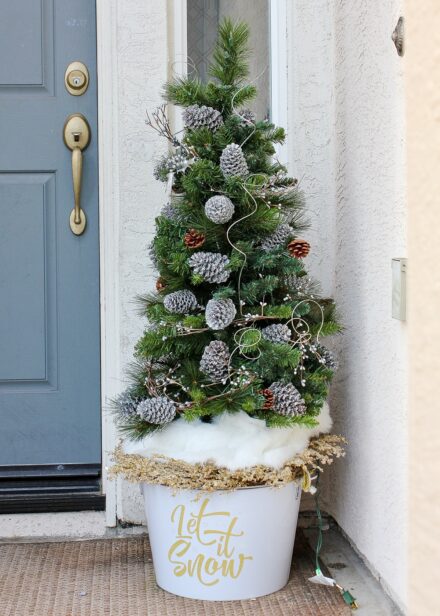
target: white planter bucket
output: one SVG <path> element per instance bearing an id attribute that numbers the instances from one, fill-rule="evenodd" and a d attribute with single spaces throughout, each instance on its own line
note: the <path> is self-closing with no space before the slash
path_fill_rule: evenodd
<path id="1" fill-rule="evenodd" d="M 284 587 L 289 577 L 301 492 L 301 488 L 294 482 L 279 488 L 263 487 L 205 493 L 195 490 L 176 490 L 158 485 L 142 484 L 148 526 L 157 583 L 164 590 L 184 597 L 208 600 L 242 600 L 270 594 Z"/>

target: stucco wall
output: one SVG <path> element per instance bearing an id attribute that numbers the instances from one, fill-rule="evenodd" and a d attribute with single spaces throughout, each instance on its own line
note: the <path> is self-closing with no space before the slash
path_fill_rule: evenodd
<path id="1" fill-rule="evenodd" d="M 330 511 L 398 603 L 405 604 L 406 410 L 406 325 L 391 318 L 391 257 L 406 256 L 405 226 L 404 133 L 402 80 L 403 61 L 398 57 L 390 37 L 399 15 L 400 0 L 344 1 L 319 0 L 319 4 L 296 0 L 290 20 L 295 25 L 290 46 L 289 75 L 290 82 L 289 113 L 293 172 L 300 178 L 311 208 L 313 229 L 310 235 L 317 254 L 311 261 L 313 271 L 323 282 L 323 289 L 335 297 L 345 329 L 344 335 L 334 342 L 342 361 L 331 399 L 336 431 L 346 434 L 349 441 L 347 457 L 328 473 L 325 494 L 326 509 Z"/>
<path id="2" fill-rule="evenodd" d="M 133 347 L 142 332 L 146 322 L 138 316 L 135 297 L 154 288 L 155 278 L 149 263 L 147 246 L 154 234 L 154 220 L 164 202 L 163 185 L 153 180 L 152 175 L 155 160 L 166 147 L 165 143 L 145 126 L 145 112 L 154 108 L 162 102 L 160 95 L 162 85 L 166 81 L 168 68 L 166 3 L 152 0 L 127 0 L 118 3 L 118 77 L 119 123 L 120 241 L 120 322 L 122 362 L 126 368 L 133 359 Z M 118 480 L 118 492 L 117 513 L 119 519 L 140 523 L 145 520 L 138 487 Z"/>
<path id="3" fill-rule="evenodd" d="M 400 0 L 353 1 L 349 3 L 339 0 L 335 8 L 336 56 L 336 191 L 337 195 L 335 289 L 346 331 L 341 343 L 342 369 L 335 388 L 333 400 L 339 427 L 343 428 L 351 444 L 347 460 L 335 471 L 329 500 L 336 518 L 400 605 L 406 604 L 406 493 L 407 381 L 406 324 L 391 318 L 391 258 L 406 256 L 406 220 L 405 197 L 403 63 L 389 38 L 402 8 Z"/>

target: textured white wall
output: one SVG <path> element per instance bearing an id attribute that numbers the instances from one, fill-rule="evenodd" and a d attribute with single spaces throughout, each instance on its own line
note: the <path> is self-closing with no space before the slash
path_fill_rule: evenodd
<path id="1" fill-rule="evenodd" d="M 336 0 L 321 0 L 311 3 L 306 0 L 295 0 L 290 19 L 293 29 L 290 42 L 289 77 L 289 128 L 293 170 L 302 182 L 312 213 L 313 232 L 309 235 L 316 250 L 311 261 L 313 271 L 323 282 L 323 289 L 335 297 L 345 329 L 344 335 L 335 341 L 342 363 L 332 392 L 332 408 L 337 430 L 349 438 L 348 455 L 326 475 L 326 506 L 399 604 L 405 605 L 406 520 L 406 325 L 391 318 L 391 257 L 406 256 L 405 226 L 402 61 L 397 55 L 390 37 L 400 11 L 400 0 Z"/>
<path id="2" fill-rule="evenodd" d="M 125 0 L 118 3 L 118 65 L 120 197 L 120 262 L 121 342 L 123 366 L 127 367 L 133 358 L 133 347 L 142 333 L 145 322 L 137 313 L 135 298 L 154 287 L 155 277 L 149 263 L 147 247 L 154 234 L 154 219 L 164 202 L 163 185 L 153 179 L 152 175 L 155 158 L 166 149 L 167 145 L 145 126 L 145 111 L 153 109 L 161 103 L 160 91 L 167 78 L 168 63 L 167 40 L 167 18 L 166 3 L 153 0 Z M 117 511 L 118 518 L 139 523 L 145 520 L 138 487 L 119 480 Z"/>
<path id="3" fill-rule="evenodd" d="M 338 424 L 345 432 L 351 444 L 347 458 L 334 475 L 329 501 L 339 522 L 400 604 L 406 604 L 406 474 L 407 382 L 406 325 L 391 318 L 391 258 L 406 256 L 406 219 L 405 196 L 403 62 L 398 56 L 390 37 L 402 7 L 400 0 L 353 0 L 349 3 L 338 0 L 335 12 L 336 52 L 336 105 L 337 113 L 336 168 L 337 174 L 336 293 L 346 330 L 341 342 L 342 369 L 335 388 L 332 406 L 337 410 Z"/>

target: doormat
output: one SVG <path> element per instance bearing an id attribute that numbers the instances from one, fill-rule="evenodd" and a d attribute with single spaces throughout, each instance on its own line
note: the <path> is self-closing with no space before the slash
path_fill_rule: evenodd
<path id="1" fill-rule="evenodd" d="M 2 616 L 192 616 L 196 615 L 213 616 L 348 616 L 351 612 L 335 588 L 312 585 L 307 579 L 315 572 L 313 554 L 302 534 L 298 531 L 290 580 L 284 589 L 274 594 L 253 600 L 233 602 L 207 602 L 177 597 L 162 590 L 156 585 L 148 536 L 70 542 L 25 544 L 21 543 L 0 545 L 0 603 Z"/>

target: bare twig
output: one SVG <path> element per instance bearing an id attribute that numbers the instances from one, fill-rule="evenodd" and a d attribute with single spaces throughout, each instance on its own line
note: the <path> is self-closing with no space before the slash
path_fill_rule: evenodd
<path id="1" fill-rule="evenodd" d="M 166 105 L 164 104 L 154 110 L 151 114 L 151 117 L 147 109 L 146 116 L 147 116 L 146 123 L 150 128 L 156 132 L 161 136 L 166 138 L 174 147 L 178 147 L 181 144 L 172 131 L 169 122 L 166 111 Z"/>

